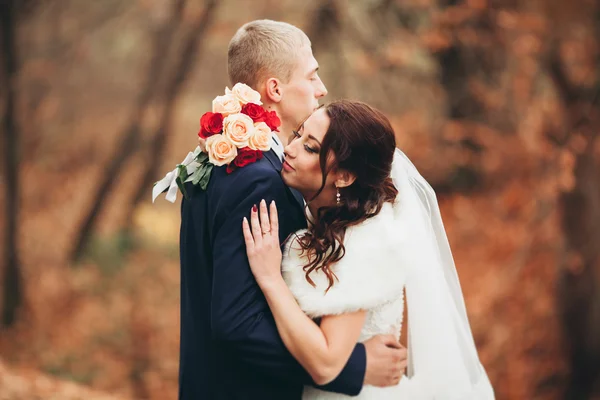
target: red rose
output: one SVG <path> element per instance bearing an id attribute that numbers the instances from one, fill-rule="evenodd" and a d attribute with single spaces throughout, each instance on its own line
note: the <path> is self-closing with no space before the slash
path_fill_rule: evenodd
<path id="1" fill-rule="evenodd" d="M 253 150 L 248 147 L 243 148 L 238 150 L 238 154 L 233 162 L 237 167 L 241 168 L 247 165 L 255 162 L 261 159 L 263 155 L 263 152 L 259 150 Z"/>
<path id="2" fill-rule="evenodd" d="M 270 111 L 265 113 L 264 121 L 269 127 L 272 131 L 278 131 L 278 128 L 281 124 L 281 122 L 275 111 Z"/>
<path id="3" fill-rule="evenodd" d="M 229 164 L 228 164 L 226 168 L 226 172 L 229 174 L 230 174 L 237 169 L 233 162 Z"/>
<path id="4" fill-rule="evenodd" d="M 215 134 L 220 133 L 223 129 L 223 115 L 220 113 L 207 112 L 202 115 L 200 122 L 201 128 L 198 134 L 198 136 L 205 139 Z"/>
<path id="5" fill-rule="evenodd" d="M 259 150 L 253 150 L 248 147 L 245 147 L 238 150 L 238 154 L 231 164 L 229 164 L 227 168 L 227 173 L 230 173 L 234 171 L 238 168 L 241 168 L 247 165 L 255 162 L 259 160 L 263 157 L 263 152 Z"/>
<path id="6" fill-rule="evenodd" d="M 243 104 L 241 111 L 241 113 L 248 115 L 254 122 L 260 122 L 264 116 L 266 112 L 262 106 L 252 103 L 248 103 L 244 105 Z"/>

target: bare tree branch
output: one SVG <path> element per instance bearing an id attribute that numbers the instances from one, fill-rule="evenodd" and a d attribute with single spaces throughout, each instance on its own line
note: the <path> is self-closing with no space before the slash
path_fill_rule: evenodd
<path id="1" fill-rule="evenodd" d="M 570 373 L 564 399 L 582 399 L 591 398 L 598 391 L 600 380 L 600 253 L 597 246 L 600 237 L 600 158 L 595 150 L 600 130 L 600 115 L 597 104 L 600 87 L 600 54 L 595 61 L 595 92 L 589 97 L 589 91 L 578 88 L 570 83 L 560 64 L 560 60 L 555 48 L 550 69 L 551 76 L 567 108 L 568 124 L 563 137 L 556 138 L 561 145 L 567 144 L 573 132 L 581 133 L 587 139 L 585 150 L 576 154 L 574 173 L 575 184 L 572 190 L 563 194 L 560 198 L 561 220 L 567 254 L 572 261 L 563 264 L 558 283 L 557 303 L 561 312 L 561 320 L 569 350 Z M 600 2 L 596 7 L 597 19 L 600 20 Z M 600 32 L 600 25 L 595 24 L 596 38 Z"/>
<path id="2" fill-rule="evenodd" d="M 170 126 L 176 100 L 181 90 L 183 84 L 191 71 L 198 54 L 208 26 L 213 19 L 217 4 L 217 0 L 208 0 L 206 6 L 202 14 L 188 30 L 184 41 L 184 45 L 167 88 L 165 103 L 160 123 L 153 135 L 153 141 L 151 147 L 151 155 L 148 167 L 133 198 L 128 214 L 128 220 L 126 224 L 126 229 L 130 229 L 132 221 L 131 217 L 135 208 L 144 198 L 148 196 L 149 189 L 157 177 L 159 167 L 160 167 L 166 145 L 168 130 Z"/>
<path id="3" fill-rule="evenodd" d="M 137 148 L 141 131 L 141 124 L 143 116 L 151 101 L 156 89 L 156 84 L 163 72 L 167 58 L 167 54 L 174 35 L 181 22 L 186 0 L 177 0 L 173 5 L 173 14 L 171 19 L 159 30 L 154 35 L 153 55 L 149 65 L 146 80 L 138 97 L 128 124 L 123 133 L 123 140 L 119 142 L 119 146 L 110 160 L 102 177 L 102 182 L 98 185 L 89 210 L 86 214 L 76 237 L 76 243 L 72 250 L 70 259 L 77 262 L 81 257 L 90 239 L 95 224 L 104 203 L 108 197 L 117 177 L 126 161 Z"/>
<path id="4" fill-rule="evenodd" d="M 2 38 L 3 81 L 0 85 L 6 89 L 6 95 L 3 120 L 4 118 L 5 153 L 4 158 L 6 169 L 6 228 L 5 235 L 6 257 L 5 262 L 2 319 L 2 325 L 9 326 L 15 322 L 18 309 L 22 302 L 22 278 L 18 253 L 18 231 L 17 227 L 18 221 L 19 182 L 18 178 L 19 156 L 19 138 L 15 107 L 16 103 L 16 74 L 17 70 L 15 38 L 16 32 L 16 11 L 17 5 L 15 0 L 3 0 L 0 4 L 0 26 Z"/>

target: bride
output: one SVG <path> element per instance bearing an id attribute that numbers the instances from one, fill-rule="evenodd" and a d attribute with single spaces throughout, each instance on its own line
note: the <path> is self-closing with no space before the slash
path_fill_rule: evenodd
<path id="1" fill-rule="evenodd" d="M 300 191 L 307 200 L 309 228 L 297 232 L 287 240 L 282 254 L 278 240 L 278 220 L 276 204 L 260 203 L 242 223 L 251 269 L 272 310 L 280 335 L 289 351 L 320 385 L 330 382 L 340 373 L 357 341 L 364 341 L 377 334 L 398 334 L 402 324 L 405 290 L 408 315 L 408 370 L 396 386 L 383 388 L 364 385 L 358 399 L 437 399 L 488 400 L 494 398 L 493 389 L 479 360 L 470 328 L 456 271 L 433 190 L 401 151 L 395 149 L 394 132 L 387 118 L 380 112 L 363 103 L 350 101 L 336 101 L 318 110 L 307 119 L 285 150 L 282 177 L 287 185 Z M 348 397 L 306 386 L 303 399 L 340 399 Z"/>

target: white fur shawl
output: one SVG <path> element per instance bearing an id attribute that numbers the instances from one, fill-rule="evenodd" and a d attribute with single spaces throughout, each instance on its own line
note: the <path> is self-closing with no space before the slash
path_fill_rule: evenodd
<path id="1" fill-rule="evenodd" d="M 312 318 L 361 310 L 368 310 L 387 302 L 401 297 L 407 274 L 406 265 L 402 262 L 403 244 L 407 241 L 408 229 L 401 229 L 395 221 L 397 217 L 394 206 L 386 202 L 379 214 L 358 225 L 348 228 L 344 240 L 345 256 L 332 267 L 338 279 L 327 293 L 325 291 L 328 285 L 327 277 L 320 271 L 313 271 L 310 276 L 316 285 L 314 288 L 305 278 L 303 267 L 308 261 L 302 253 L 296 238 L 292 236 L 286 247 L 282 266 L 283 276 L 303 311 Z"/>

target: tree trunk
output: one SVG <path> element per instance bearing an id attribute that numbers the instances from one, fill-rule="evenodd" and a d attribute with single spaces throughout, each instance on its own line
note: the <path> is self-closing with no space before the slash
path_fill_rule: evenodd
<path id="1" fill-rule="evenodd" d="M 572 400 L 589 399 L 600 394 L 600 249 L 598 245 L 600 241 L 600 155 L 597 150 L 600 140 L 600 106 L 599 102 L 600 82 L 600 75 L 597 75 L 595 88 L 585 90 L 572 86 L 562 70 L 556 55 L 551 68 L 552 76 L 560 94 L 567 104 L 571 125 L 570 132 L 576 132 L 584 136 L 586 141 L 586 148 L 576 156 L 574 173 L 575 181 L 573 189 L 560 197 L 561 220 L 565 241 L 566 260 L 561 271 L 558 284 L 558 301 L 565 338 L 569 351 L 570 374 L 564 399 Z M 569 134 L 564 137 L 553 138 L 556 143 L 568 142 Z M 600 71 L 600 57 L 597 58 L 595 71 Z M 597 7 L 597 25 L 600 20 L 600 3 Z M 596 30 L 599 35 L 600 26 L 596 25 Z"/>
<path id="2" fill-rule="evenodd" d="M 165 96 L 165 104 L 163 108 L 160 123 L 153 135 L 153 140 L 151 148 L 150 162 L 147 164 L 147 168 L 130 205 L 125 226 L 127 230 L 131 231 L 133 213 L 138 204 L 145 198 L 149 196 L 151 186 L 157 179 L 158 170 L 164 155 L 168 133 L 175 107 L 175 103 L 180 93 L 183 84 L 189 75 L 197 59 L 196 55 L 200 50 L 201 43 L 204 38 L 207 28 L 213 19 L 217 4 L 216 0 L 208 0 L 203 13 L 188 30 L 181 53 L 171 75 L 168 79 L 167 90 Z"/>
<path id="3" fill-rule="evenodd" d="M 3 326 L 10 326 L 15 322 L 18 309 L 22 301 L 22 279 L 18 255 L 18 231 L 17 227 L 18 219 L 19 186 L 18 177 L 19 155 L 19 139 L 15 108 L 16 100 L 15 80 L 16 76 L 16 55 L 15 36 L 16 2 L 12 0 L 0 1 L 0 20 L 2 40 L 3 78 L 2 87 L 6 88 L 4 118 L 5 153 L 4 158 L 6 170 L 6 229 L 5 258 L 2 322 Z"/>
<path id="4" fill-rule="evenodd" d="M 565 399 L 590 399 L 596 386 L 596 391 L 600 390 L 600 251 L 598 247 L 600 240 L 600 162 L 593 152 L 594 140 L 590 140 L 587 151 L 577 157 L 575 172 L 575 188 L 561 197 L 562 223 L 566 242 L 567 262 L 561 273 L 558 286 L 559 302 L 566 341 L 569 345 L 571 373 Z"/>
<path id="5" fill-rule="evenodd" d="M 124 139 L 119 142 L 118 148 L 106 167 L 101 183 L 97 187 L 96 193 L 92 198 L 92 203 L 82 222 L 76 237 L 76 242 L 69 258 L 74 262 L 79 261 L 90 240 L 96 221 L 109 194 L 114 185 L 116 178 L 127 160 L 136 150 L 139 140 L 141 129 L 141 123 L 155 93 L 158 81 L 163 73 L 169 49 L 175 32 L 181 23 L 183 11 L 187 0 L 177 0 L 173 5 L 173 11 L 172 18 L 160 29 L 155 34 L 153 56 L 149 65 L 146 80 L 138 98 L 128 125 L 122 135 Z"/>

